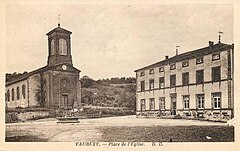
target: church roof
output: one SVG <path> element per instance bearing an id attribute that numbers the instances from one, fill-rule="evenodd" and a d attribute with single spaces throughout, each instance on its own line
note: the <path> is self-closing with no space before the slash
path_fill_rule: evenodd
<path id="1" fill-rule="evenodd" d="M 44 66 L 44 67 L 37 69 L 25 74 L 19 76 L 15 78 L 8 81 L 6 81 L 6 86 L 20 81 L 24 80 L 33 75 L 40 72 L 44 72 L 44 71 L 48 70 L 49 67 L 48 66 Z"/>
<path id="2" fill-rule="evenodd" d="M 160 61 L 156 63 L 146 66 L 136 70 L 134 71 L 137 72 L 143 70 L 160 66 L 173 63 L 182 61 L 187 59 L 191 59 L 196 57 L 199 56 L 207 55 L 216 52 L 223 51 L 228 49 L 233 48 L 233 45 L 226 44 L 222 43 L 217 43 L 217 44 L 210 46 L 205 47 L 195 50 L 180 54 L 172 57 L 165 60 Z"/>
<path id="3" fill-rule="evenodd" d="M 59 26 L 55 28 L 46 34 L 47 35 L 49 35 L 55 32 L 59 33 L 63 33 L 72 34 L 72 32 L 60 27 L 60 24 Z"/>
<path id="4" fill-rule="evenodd" d="M 44 72 L 48 70 L 54 69 L 58 66 L 60 66 L 63 64 L 58 64 L 60 65 L 52 66 L 45 66 L 37 69 L 25 74 L 23 74 L 15 78 L 8 81 L 7 80 L 5 85 L 7 86 L 15 83 L 26 79 L 31 76 L 35 74 Z M 70 67 L 79 72 L 81 72 L 80 70 L 72 66 Z"/>

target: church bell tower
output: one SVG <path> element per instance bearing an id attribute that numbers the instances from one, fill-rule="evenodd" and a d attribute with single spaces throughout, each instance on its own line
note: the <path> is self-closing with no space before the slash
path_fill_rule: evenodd
<path id="1" fill-rule="evenodd" d="M 53 66 L 61 64 L 67 64 L 72 65 L 71 46 L 71 39 L 70 35 L 73 33 L 69 31 L 60 27 L 60 23 L 58 23 L 58 27 L 55 28 L 46 34 L 48 37 L 48 58 L 47 65 L 49 66 Z"/>

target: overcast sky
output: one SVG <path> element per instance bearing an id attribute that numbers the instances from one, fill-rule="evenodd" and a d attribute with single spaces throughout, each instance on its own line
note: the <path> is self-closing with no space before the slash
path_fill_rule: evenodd
<path id="1" fill-rule="evenodd" d="M 87 75 L 94 79 L 128 76 L 135 76 L 134 70 L 162 60 L 167 55 L 171 56 L 175 55 L 175 46 L 179 44 L 181 53 L 207 46 L 209 40 L 216 42 L 218 41 L 218 30 L 223 31 L 222 42 L 230 44 L 234 43 L 233 38 L 233 5 L 223 4 L 219 5 L 207 4 L 196 4 L 192 5 L 188 4 L 160 5 L 134 5 L 129 5 L 8 5 L 6 12 L 6 31 L 7 37 L 6 58 L 7 56 L 6 69 L 7 72 L 16 72 L 31 71 L 46 65 L 48 53 L 47 40 L 46 33 L 56 27 L 58 22 L 58 14 L 61 14 L 61 27 L 73 32 L 71 37 L 72 41 L 72 53 L 74 66 L 82 71 L 81 76 Z"/>

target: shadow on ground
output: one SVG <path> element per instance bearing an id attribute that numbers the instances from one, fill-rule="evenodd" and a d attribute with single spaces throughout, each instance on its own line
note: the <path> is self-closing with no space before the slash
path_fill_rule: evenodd
<path id="1" fill-rule="evenodd" d="M 7 137 L 5 138 L 5 142 L 48 142 L 48 139 L 39 138 L 38 136 L 30 135 L 27 135 L 23 136 L 17 136 Z"/>

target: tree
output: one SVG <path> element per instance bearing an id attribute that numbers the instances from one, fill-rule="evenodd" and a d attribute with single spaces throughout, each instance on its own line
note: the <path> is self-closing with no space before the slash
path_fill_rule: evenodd
<path id="1" fill-rule="evenodd" d="M 40 107 L 45 107 L 46 105 L 46 91 L 45 89 L 46 85 L 46 81 L 47 80 L 43 79 L 42 75 L 35 75 L 35 80 L 40 84 L 38 84 L 36 89 L 35 92 L 35 98 L 38 103 Z"/>
<path id="2" fill-rule="evenodd" d="M 92 79 L 89 78 L 85 79 L 87 78 L 82 78 L 81 80 L 81 84 L 82 88 L 89 88 L 96 87 L 97 83 L 97 82 Z"/>

